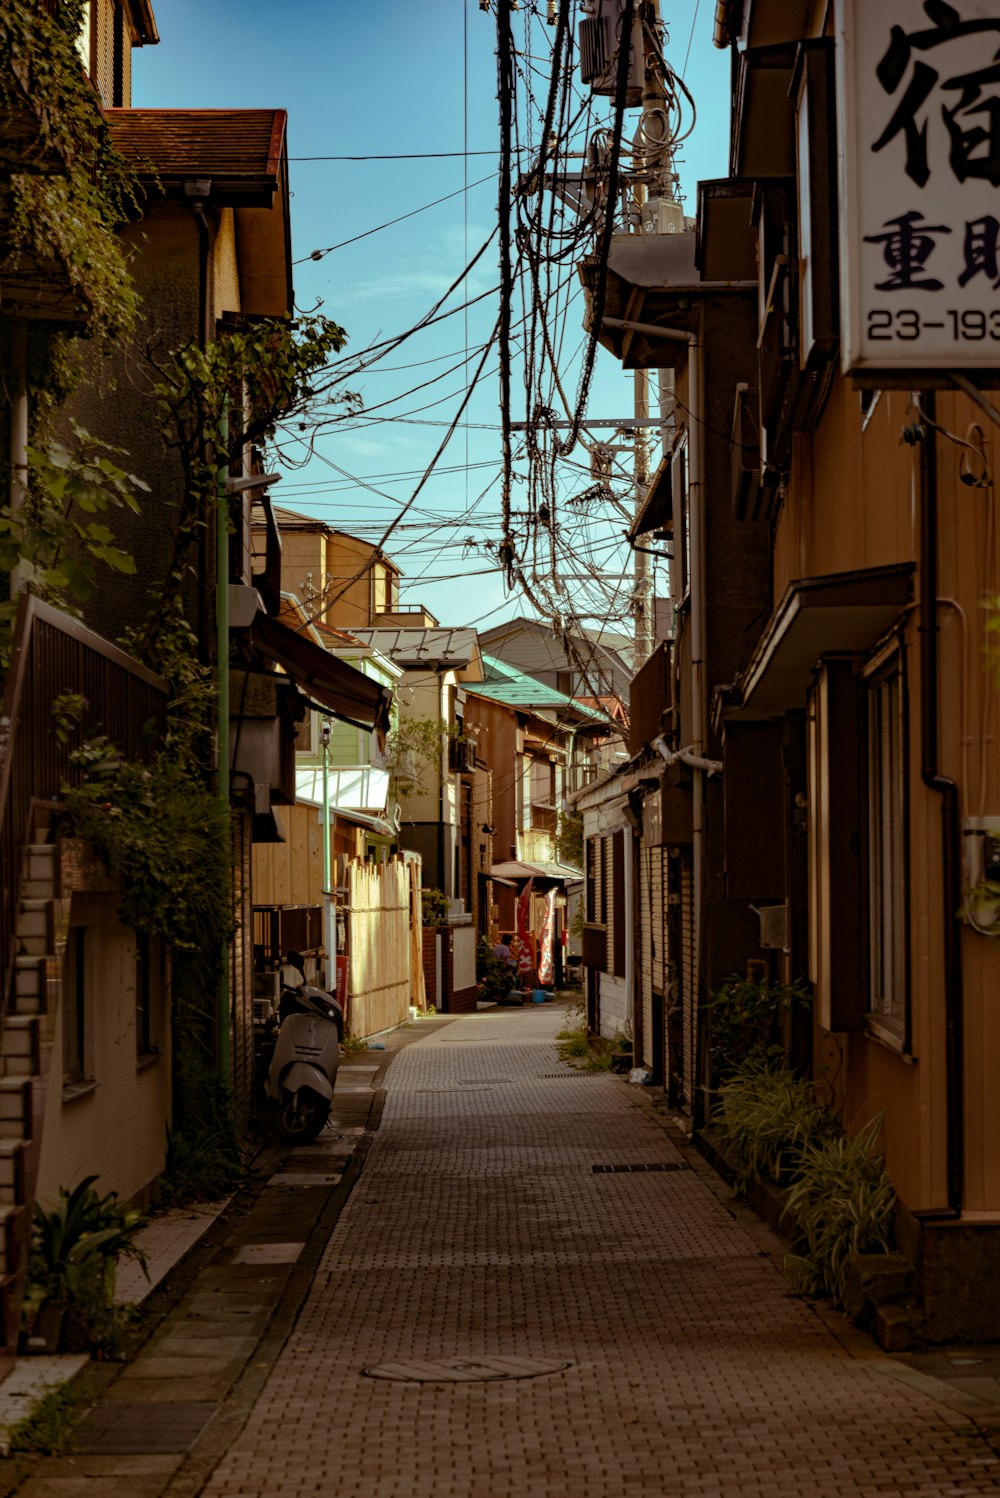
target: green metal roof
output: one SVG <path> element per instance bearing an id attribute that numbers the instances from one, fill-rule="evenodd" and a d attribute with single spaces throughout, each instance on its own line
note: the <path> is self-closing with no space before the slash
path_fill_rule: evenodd
<path id="1" fill-rule="evenodd" d="M 512 707 L 527 709 L 552 710 L 561 713 L 570 710 L 581 718 L 604 725 L 614 726 L 606 714 L 594 710 L 497 658 L 483 654 L 482 661 L 486 679 L 483 683 L 466 684 L 466 691 L 498 701 Z"/>

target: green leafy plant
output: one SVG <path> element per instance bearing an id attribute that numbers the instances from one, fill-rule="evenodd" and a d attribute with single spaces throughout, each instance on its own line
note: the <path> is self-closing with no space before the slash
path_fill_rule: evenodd
<path id="1" fill-rule="evenodd" d="M 490 944 L 485 938 L 480 938 L 477 950 L 476 971 L 481 1001 L 494 1002 L 507 997 L 516 980 L 516 972 L 509 962 L 493 956 Z"/>
<path id="2" fill-rule="evenodd" d="M 556 855 L 560 862 L 578 868 L 583 868 L 584 843 L 582 814 L 564 811 L 559 814 L 558 825 L 555 841 Z"/>
<path id="3" fill-rule="evenodd" d="M 2 268 L 14 272 L 22 258 L 56 264 L 81 305 L 85 332 L 108 343 L 133 325 L 137 300 L 123 247 L 113 230 L 128 217 L 137 200 L 135 172 L 115 148 L 97 93 L 82 69 L 76 44 L 83 28 L 83 0 L 62 0 L 58 6 L 6 5 L 0 8 L 0 107 L 14 115 L 29 110 L 36 138 L 32 149 L 58 163 L 59 173 L 14 173 L 6 189 L 5 218 L 7 222 Z"/>
<path id="4" fill-rule="evenodd" d="M 149 490 L 142 480 L 120 468 L 113 458 L 121 456 L 120 450 L 99 441 L 74 422 L 72 447 L 53 441 L 45 448 L 28 447 L 28 492 L 22 507 L 0 506 L 0 570 L 17 570 L 23 588 L 75 616 L 106 573 L 135 574 L 135 560 L 115 544 L 114 534 L 106 519 L 109 511 L 126 508 L 138 514 L 140 506 L 135 492 Z M 0 603 L 0 664 L 7 664 L 17 607 L 16 597 Z"/>
<path id="5" fill-rule="evenodd" d="M 427 926 L 434 926 L 445 924 L 447 920 L 447 899 L 441 890 L 430 887 L 421 889 L 422 911 L 422 925 Z"/>
<path id="6" fill-rule="evenodd" d="M 801 1251 L 785 1261 L 793 1284 L 800 1293 L 828 1295 L 841 1305 L 844 1299 L 848 1264 L 853 1255 L 888 1250 L 892 1243 L 892 1217 L 895 1195 L 877 1143 L 882 1121 L 880 1115 L 850 1138 L 842 1135 L 806 1142 L 799 1154 L 799 1179 L 789 1190 L 785 1213 L 794 1221 Z"/>
<path id="7" fill-rule="evenodd" d="M 828 1109 L 817 1097 L 812 1083 L 798 1077 L 786 1068 L 773 1066 L 765 1057 L 752 1056 L 738 1067 L 720 1089 L 718 1123 L 738 1172 L 738 1181 L 743 1190 L 751 1179 L 758 1178 L 780 1183 L 798 1171 L 803 1149 L 815 1141 L 830 1138 L 834 1125 Z"/>
<path id="8" fill-rule="evenodd" d="M 392 795 L 405 800 L 407 796 L 418 795 L 439 784 L 444 762 L 445 747 L 449 734 L 457 734 L 444 719 L 424 719 L 406 718 L 397 722 L 387 738 L 384 760 L 391 779 Z"/>
<path id="9" fill-rule="evenodd" d="M 283 433 L 308 432 L 313 435 L 346 408 L 356 409 L 357 397 L 341 387 L 342 377 L 329 362 L 347 341 L 344 330 L 330 319 L 313 312 L 291 319 L 275 317 L 228 329 L 202 349 L 195 340 L 161 358 L 151 351 L 150 404 L 166 446 L 177 454 L 182 473 L 172 537 L 161 582 L 147 616 L 133 635 L 133 647 L 144 661 L 159 634 L 162 614 L 173 610 L 188 583 L 191 554 L 206 524 L 212 522 L 219 500 L 220 477 L 224 469 L 241 462 L 248 448 L 269 444 L 283 461 L 293 466 L 297 460 L 296 442 L 290 440 L 287 454 L 277 438 L 280 421 Z"/>
<path id="10" fill-rule="evenodd" d="M 148 1275 L 146 1257 L 134 1238 L 145 1217 L 140 1212 L 124 1209 L 114 1191 L 101 1196 L 94 1188 L 95 1175 L 90 1175 L 71 1191 L 60 1187 L 58 1203 L 49 1210 L 36 1203 L 23 1312 L 26 1331 L 30 1333 L 46 1305 L 66 1315 L 61 1338 L 69 1350 L 85 1349 L 112 1356 L 117 1351 L 127 1317 L 114 1302 L 115 1266 L 120 1258 L 136 1260 Z"/>
<path id="11" fill-rule="evenodd" d="M 90 842 L 109 871 L 123 879 L 122 920 L 133 929 L 165 938 L 173 949 L 201 953 L 221 946 L 233 933 L 228 816 L 216 797 L 171 755 L 161 750 L 151 758 L 149 766 L 123 761 L 106 738 L 88 741 L 71 757 L 88 772 L 82 785 L 64 787 L 63 800 L 77 836 Z"/>
<path id="12" fill-rule="evenodd" d="M 781 1019 L 798 1008 L 808 1008 L 812 1002 L 811 992 L 805 984 L 786 985 L 752 981 L 734 975 L 712 994 L 706 1006 L 713 1086 L 718 1087 L 748 1060 L 762 1060 L 778 1065 L 785 1059 L 779 1036 Z"/>
<path id="13" fill-rule="evenodd" d="M 233 1192 L 239 1185 L 247 1170 L 246 1154 L 236 1141 L 235 1130 L 226 1107 L 218 1104 L 213 1108 L 203 1109 L 206 1118 L 191 1117 L 190 1106 L 185 1127 L 175 1130 L 168 1126 L 165 1170 L 158 1183 L 158 1199 L 161 1205 L 176 1206 L 199 1200 L 217 1201 Z"/>

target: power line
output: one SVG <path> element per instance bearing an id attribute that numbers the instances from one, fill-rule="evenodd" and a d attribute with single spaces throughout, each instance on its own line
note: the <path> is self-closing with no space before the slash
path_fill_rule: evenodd
<path id="1" fill-rule="evenodd" d="M 356 162 L 453 159 L 483 157 L 496 157 L 501 153 L 496 147 L 482 150 L 411 153 L 390 153 L 359 155 L 325 155 L 288 157 L 288 162 Z M 516 149 L 513 154 L 518 153 Z"/>
<path id="2" fill-rule="evenodd" d="M 492 180 L 492 174 L 487 176 L 406 213 L 399 215 L 388 221 L 331 246 L 313 251 L 309 255 L 293 261 L 294 266 L 309 261 L 319 261 L 327 255 L 341 248 L 348 246 L 398 224 L 464 194 L 485 183 Z"/>

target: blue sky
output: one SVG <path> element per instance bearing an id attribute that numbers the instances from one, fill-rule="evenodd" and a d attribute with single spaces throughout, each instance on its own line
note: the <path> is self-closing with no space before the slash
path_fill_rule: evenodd
<path id="1" fill-rule="evenodd" d="M 279 6 L 259 0 L 162 0 L 156 8 L 161 44 L 134 53 L 133 104 L 138 107 L 284 107 L 289 113 L 293 247 L 299 307 L 317 302 L 348 331 L 352 351 L 405 331 L 422 316 L 459 273 L 496 224 L 498 112 L 496 98 L 495 19 L 474 0 L 383 0 L 378 6 L 337 0 L 287 0 Z M 275 497 L 288 507 L 318 515 L 338 527 L 374 538 L 412 494 L 415 479 L 432 456 L 464 392 L 466 368 L 444 373 L 483 346 L 496 317 L 496 300 L 492 297 L 416 336 L 356 380 L 354 387 L 377 413 L 340 425 L 321 440 L 321 459 L 286 475 Z M 446 624 L 491 623 L 531 607 L 506 590 L 480 543 L 499 534 L 499 388 L 492 358 L 436 475 L 386 547 L 404 570 L 403 602 L 427 604 Z M 668 59 L 686 81 L 698 104 L 698 122 L 678 166 L 690 213 L 698 179 L 726 174 L 730 61 L 711 46 L 713 6 L 708 0 L 663 0 Z M 632 410 L 631 380 L 610 357 L 601 353 L 588 407 L 590 415 L 625 415 Z M 607 539 L 617 528 L 591 517 L 572 542 L 597 565 L 623 566 Z M 575 388 L 576 372 L 570 356 L 582 337 L 579 296 L 564 315 L 565 380 Z M 472 296 L 496 284 L 497 257 L 492 246 L 467 282 Z M 305 257 L 386 223 L 393 225 L 314 261 Z M 354 162 L 303 158 L 398 155 L 419 153 L 423 159 Z M 538 46 L 552 33 L 536 27 L 526 71 L 546 65 Z M 457 195 L 400 223 L 391 222 L 448 194 Z M 516 38 L 524 34 L 523 12 L 513 17 Z M 429 159 L 429 153 L 487 153 Z M 437 376 L 444 376 L 424 390 L 406 393 Z M 638 114 L 629 112 L 625 129 L 630 134 Z"/>

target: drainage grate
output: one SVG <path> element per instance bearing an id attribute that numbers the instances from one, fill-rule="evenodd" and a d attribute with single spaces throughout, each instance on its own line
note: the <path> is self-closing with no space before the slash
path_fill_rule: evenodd
<path id="1" fill-rule="evenodd" d="M 590 1079 L 607 1076 L 607 1072 L 590 1072 L 579 1070 L 570 1070 L 565 1072 L 544 1074 L 540 1074 L 541 1079 L 556 1079 L 560 1080 L 577 1079 Z"/>
<path id="2" fill-rule="evenodd" d="M 420 1383 L 441 1382 L 469 1382 L 529 1379 L 565 1371 L 573 1366 L 571 1362 L 511 1357 L 492 1357 L 479 1360 L 469 1359 L 455 1359 L 413 1360 L 387 1363 L 364 1369 L 364 1375 L 371 1378 Z"/>
<path id="3" fill-rule="evenodd" d="M 73 1440 L 74 1452 L 93 1454 L 154 1454 L 185 1453 L 191 1449 L 217 1411 L 217 1403 L 188 1401 L 116 1402 L 95 1408 L 77 1428 Z"/>
<path id="4" fill-rule="evenodd" d="M 681 1162 L 655 1162 L 651 1163 L 621 1164 L 594 1164 L 591 1168 L 593 1173 L 659 1173 L 672 1172 L 689 1169 L 687 1165 Z"/>

